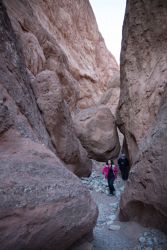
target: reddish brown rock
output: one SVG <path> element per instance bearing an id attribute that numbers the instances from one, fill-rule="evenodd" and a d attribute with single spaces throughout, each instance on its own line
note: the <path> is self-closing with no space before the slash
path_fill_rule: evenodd
<path id="1" fill-rule="evenodd" d="M 14 1 L 4 0 L 13 26 L 23 46 L 23 50 L 27 67 L 31 72 L 35 75 L 43 70 L 48 69 L 56 72 L 63 87 L 64 98 L 67 100 L 71 110 L 86 108 L 98 103 L 103 93 L 108 89 L 108 85 L 115 73 L 118 72 L 118 66 L 114 58 L 106 48 L 104 41 L 98 29 L 94 15 L 88 0 L 83 0 L 78 2 L 73 0 L 72 1 L 60 0 L 56 1 L 52 0 L 43 1 L 25 0 L 21 1 L 17 0 Z"/>
<path id="2" fill-rule="evenodd" d="M 30 80 L 36 79 L 29 70 L 27 74 L 20 44 L 16 37 L 5 9 L 1 0 L 0 5 L 0 73 L 1 77 L 0 82 L 0 202 L 0 240 L 1 250 L 14 249 L 20 250 L 25 249 L 37 250 L 66 249 L 77 240 L 92 230 L 95 224 L 97 216 L 97 208 L 89 193 L 74 174 L 65 168 L 65 164 L 59 159 L 55 153 L 55 147 L 51 141 L 49 131 L 47 131 L 45 117 L 42 116 L 34 94 Z M 83 151 L 78 157 L 83 163 L 85 159 Z M 55 90 L 51 80 L 50 86 Z M 47 103 L 46 101 L 46 107 L 52 108 Z M 80 164 L 77 172 L 80 174 Z M 53 120 L 50 120 L 50 128 L 52 128 L 51 124 Z"/>
<path id="3" fill-rule="evenodd" d="M 140 142 L 147 133 L 149 129 L 152 125 L 159 110 L 164 90 L 166 86 L 167 70 L 166 61 L 167 55 L 166 50 L 167 26 L 165 25 L 167 20 L 166 13 L 167 7 L 166 2 L 151 0 L 143 2 L 139 1 L 132 2 L 134 1 L 129 0 L 127 4 L 124 24 L 120 67 L 121 81 L 121 90 L 117 122 L 120 128 L 123 132 L 126 138 L 126 141 L 128 148 L 130 160 L 133 162 L 139 149 Z"/>
<path id="4" fill-rule="evenodd" d="M 167 146 L 167 88 L 166 90 L 166 94 L 164 98 L 163 103 L 157 116 L 154 127 L 149 133 L 146 140 L 142 143 L 139 157 L 134 164 L 132 169 L 130 173 L 130 177 L 126 186 L 125 191 L 121 199 L 120 208 L 120 220 L 127 220 L 131 219 L 139 222 L 146 226 L 156 227 L 162 230 L 167 233 L 167 181 L 166 183 L 167 175 L 167 164 L 166 166 L 167 158 L 166 152 Z"/>
<path id="5" fill-rule="evenodd" d="M 102 95 L 108 88 L 110 82 L 113 76 L 118 70 L 118 66 L 114 58 L 107 50 L 101 34 L 99 33 L 95 18 L 88 0 L 79 2 L 73 1 L 55 1 L 51 0 L 43 1 L 24 0 L 20 2 L 19 0 L 14 1 L 4 0 L 5 4 L 14 29 L 21 44 L 28 73 L 33 82 L 32 86 L 38 100 L 38 105 L 50 135 L 52 143 L 56 149 L 57 154 L 67 165 L 67 167 L 80 176 L 90 175 L 91 169 L 91 162 L 87 159 L 87 154 L 76 137 L 73 131 L 73 125 L 70 116 L 69 110 L 74 112 L 79 109 L 91 106 L 97 103 Z M 35 89 L 36 83 L 41 82 L 44 76 L 45 88 L 51 88 L 52 90 L 39 97 Z M 58 90 L 53 90 L 53 87 L 49 87 L 49 73 L 52 79 L 55 73 L 56 81 L 59 85 Z M 45 75 L 48 71 L 48 76 Z M 51 80 L 52 84 L 55 81 Z"/>
<path id="6" fill-rule="evenodd" d="M 3 41 L 1 43 L 2 53 L 1 59 L 2 65 L 0 70 L 1 74 L 1 81 L 0 85 L 1 89 L 0 103 L 1 101 L 0 118 L 3 120 L 0 131 L 5 130 L 10 126 L 11 122 L 14 127 L 18 129 L 23 136 L 31 138 L 33 140 L 37 140 L 43 143 L 56 153 L 65 163 L 69 169 L 79 176 L 88 176 L 91 172 L 91 162 L 88 158 L 86 152 L 80 143 L 76 136 L 73 128 L 73 124 L 68 106 L 63 99 L 64 97 L 60 81 L 55 72 L 47 71 L 38 72 L 43 69 L 45 62 L 43 51 L 39 46 L 39 44 L 35 36 L 28 32 L 24 32 L 21 36 L 23 39 L 25 61 L 22 55 L 19 41 L 16 41 L 16 37 L 14 33 L 8 34 L 6 30 L 2 35 Z M 24 64 L 25 63 L 29 66 L 29 70 L 26 72 Z M 10 35 L 12 40 L 11 45 L 8 39 L 7 35 Z M 4 113 L 8 112 L 8 116 L 4 119 Z M 8 50 L 6 48 L 6 41 L 8 41 Z M 36 98 L 34 95 L 35 92 Z"/>
<path id="7" fill-rule="evenodd" d="M 43 115 L 45 123 L 51 137 L 51 139 L 56 149 L 58 156 L 66 163 L 67 167 L 75 173 L 80 176 L 88 176 L 91 172 L 91 166 L 92 166 L 91 162 L 87 157 L 87 153 L 82 147 L 79 140 L 76 136 L 70 112 L 68 106 L 63 98 L 62 89 L 58 78 L 55 72 L 47 70 L 42 72 L 37 75 L 35 80 L 31 83 L 36 97 L 37 103 Z"/>
<path id="8" fill-rule="evenodd" d="M 67 249 L 73 243 L 92 230 L 97 218 L 97 208 L 88 190 L 83 185 L 77 177 L 67 170 L 53 152 L 49 150 L 43 145 L 33 142 L 29 139 L 22 138 L 17 132 L 10 130 L 0 138 L 0 157 L 1 161 L 0 166 L 0 220 L 1 242 L 1 250 L 12 249 L 50 250 L 57 249 L 62 250 Z"/>
<path id="9" fill-rule="evenodd" d="M 111 111 L 114 116 L 116 115 L 116 113 L 118 105 L 120 93 L 120 75 L 118 71 L 109 82 L 108 84 L 108 88 L 106 92 L 105 92 L 101 98 L 101 99 L 99 103 L 101 105 L 106 105 Z"/>
<path id="10" fill-rule="evenodd" d="M 98 161 L 104 161 L 108 159 L 113 159 L 117 157 L 119 153 L 120 148 L 118 136 L 115 123 L 115 120 L 110 110 L 110 109 L 105 106 L 101 105 L 102 106 L 99 106 L 83 110 L 76 115 L 74 119 L 77 135 L 80 140 L 82 144 L 86 149 L 89 157 Z"/>
<path id="11" fill-rule="evenodd" d="M 1 13 L 0 24 L 1 28 L 0 33 L 0 74 L 1 77 L 0 82 L 0 118 L 1 122 L 0 127 L 0 133 L 5 132 L 11 125 L 19 131 L 21 135 L 43 143 L 47 146 L 53 149 L 49 136 L 45 127 L 44 122 L 37 105 L 26 70 L 22 53 L 19 41 L 17 41 L 16 36 L 12 29 L 9 19 L 1 5 Z"/>
<path id="12" fill-rule="evenodd" d="M 121 218 L 136 220 L 148 226 L 156 226 L 167 232 L 167 193 L 166 148 L 167 123 L 166 118 L 167 109 L 166 108 L 167 70 L 166 62 L 167 58 L 167 46 L 166 42 L 167 38 L 167 1 L 136 1 L 128 0 L 126 10 L 123 32 L 123 36 L 121 56 L 121 90 L 119 108 L 117 115 L 117 121 L 121 129 L 125 136 L 126 144 L 132 165 L 130 177 L 121 200 Z"/>

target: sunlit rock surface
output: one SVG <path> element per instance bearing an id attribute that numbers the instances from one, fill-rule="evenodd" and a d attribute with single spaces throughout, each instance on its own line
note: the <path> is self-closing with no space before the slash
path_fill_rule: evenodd
<path id="1" fill-rule="evenodd" d="M 167 127 L 166 115 L 167 113 L 166 107 L 167 69 L 167 42 L 166 44 L 167 36 L 167 1 L 136 1 L 128 0 L 126 10 L 123 31 L 123 36 L 121 56 L 121 90 L 119 106 L 117 117 L 117 122 L 124 133 L 131 163 L 133 164 L 129 180 L 122 198 L 121 207 L 121 218 L 137 220 L 146 225 L 154 225 L 166 231 L 167 219 L 167 163 L 166 151 L 167 145 L 166 141 Z"/>

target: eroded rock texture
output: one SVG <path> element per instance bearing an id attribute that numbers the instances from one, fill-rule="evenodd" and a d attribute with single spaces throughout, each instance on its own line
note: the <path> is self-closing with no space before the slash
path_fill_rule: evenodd
<path id="1" fill-rule="evenodd" d="M 161 101 L 167 82 L 167 67 L 166 63 L 167 59 L 167 55 L 166 51 L 167 45 L 166 41 L 167 37 L 167 27 L 166 23 L 167 19 L 166 14 L 167 3 L 163 1 L 136 1 L 134 2 L 130 0 L 127 4 L 126 12 L 123 30 L 123 35 L 121 57 L 121 92 L 117 122 L 125 135 L 129 153 L 130 160 L 133 162 L 138 150 L 141 139 L 146 135 L 154 120 L 159 110 Z"/>
<path id="2" fill-rule="evenodd" d="M 167 163 L 166 150 L 167 146 L 166 139 L 167 129 L 166 124 L 166 96 L 165 92 L 167 87 L 167 30 L 167 2 L 154 0 L 144 1 L 136 1 L 128 0 L 126 10 L 123 31 L 123 36 L 121 58 L 121 94 L 117 116 L 117 121 L 125 136 L 126 142 L 130 159 L 132 164 L 132 168 L 129 181 L 122 197 L 121 208 L 121 217 L 125 219 L 129 218 L 140 221 L 146 225 L 154 225 L 164 230 L 167 230 L 167 181 Z"/>
<path id="3" fill-rule="evenodd" d="M 46 82 L 44 80 L 48 70 L 37 74 L 36 77 L 29 71 L 27 72 L 19 40 L 16 36 L 12 28 L 9 18 L 1 0 L 0 2 L 0 114 L 0 245 L 2 250 L 13 249 L 30 249 L 34 250 L 41 249 L 66 249 L 74 242 L 92 230 L 97 217 L 97 209 L 88 192 L 77 177 L 65 167 L 67 165 L 58 158 L 59 153 L 56 147 L 55 138 L 52 138 L 52 130 L 59 130 L 60 141 L 64 139 L 63 144 L 67 146 L 71 137 L 76 143 L 75 148 L 70 148 L 69 153 L 61 158 L 70 158 L 69 164 L 71 163 L 70 169 L 80 175 L 85 175 L 90 173 L 90 168 L 82 168 L 84 164 L 89 164 L 86 156 L 86 152 L 81 146 L 73 131 L 73 125 L 68 106 L 63 100 L 61 95 L 62 89 L 55 72 L 50 72 Z M 44 59 L 42 51 L 34 49 L 39 52 L 40 63 L 36 72 L 43 67 Z M 66 138 L 65 131 L 69 125 L 69 138 Z M 47 101 L 51 98 L 51 104 Z M 76 164 L 79 168 L 76 170 Z M 59 122 L 55 120 L 59 118 Z"/>
<path id="4" fill-rule="evenodd" d="M 86 149 L 90 158 L 94 159 L 98 161 L 105 161 L 110 159 L 114 159 L 118 156 L 120 148 L 117 130 L 116 128 L 115 121 L 114 117 L 111 112 L 110 109 L 103 105 L 99 106 L 87 109 L 84 110 L 74 117 L 75 123 L 76 133 L 82 144 Z"/>
<path id="5" fill-rule="evenodd" d="M 120 207 L 120 218 L 123 220 L 133 219 L 147 226 L 151 226 L 159 228 L 167 232 L 167 181 L 166 183 L 167 175 L 167 157 L 166 153 L 167 147 L 167 89 L 164 98 L 163 103 L 157 116 L 154 127 L 149 133 L 146 140 L 141 145 L 142 149 L 138 159 L 135 163 L 130 173 L 130 177 L 121 200 Z"/>
<path id="6" fill-rule="evenodd" d="M 52 2 L 47 1 L 47 6 L 41 1 L 37 7 L 36 5 L 36 1 L 23 1 L 4 1 L 8 9 L 12 23 L 24 55 L 24 59 L 19 63 L 22 64 L 25 59 L 27 74 L 24 68 L 24 78 L 29 78 L 29 82 L 24 87 L 24 83 L 20 89 L 19 84 L 13 85 L 12 80 L 6 79 L 10 83 L 5 88 L 14 94 L 12 98 L 17 101 L 11 105 L 11 113 L 17 121 L 20 130 L 32 137 L 32 128 L 36 131 L 39 138 L 43 142 L 59 155 L 62 161 L 63 160 L 67 167 L 69 169 L 79 176 L 88 176 L 91 172 L 91 163 L 87 156 L 87 153 L 80 143 L 75 134 L 69 106 L 72 110 L 72 105 L 68 100 L 74 101 L 77 94 L 72 89 L 74 85 L 77 90 L 77 80 L 73 81 L 72 75 L 69 71 L 69 65 L 67 55 L 63 51 L 59 45 L 62 41 L 56 42 L 57 37 L 54 28 L 53 30 L 54 24 L 52 24 L 51 35 L 49 32 L 49 28 L 43 27 L 47 19 L 49 26 L 49 20 L 46 15 L 45 19 L 41 17 L 44 14 L 42 8 L 49 7 Z M 18 101 L 21 108 L 26 110 L 28 119 L 30 120 L 31 126 L 26 123 L 23 112 L 16 111 Z M 61 73 L 64 80 L 62 81 L 59 72 L 55 64 L 59 65 L 59 69 L 63 70 Z M 31 94 L 25 92 L 27 88 L 30 90 Z M 64 94 L 69 93 L 69 88 L 73 95 Z M 40 22 L 40 16 L 44 23 Z M 42 115 L 39 116 L 39 108 Z M 33 132 L 33 137 L 37 136 Z M 49 9 L 46 13 L 50 14 Z M 54 9 L 54 1 L 52 8 Z M 10 77 L 13 77 L 11 72 Z M 37 99 L 37 105 L 35 102 Z M 72 103 L 76 105 L 76 102 Z M 69 7 L 67 3 L 67 8 Z"/>
<path id="7" fill-rule="evenodd" d="M 64 98 L 69 105 L 71 110 L 78 108 L 86 108 L 91 106 L 99 101 L 103 93 L 108 89 L 108 85 L 112 79 L 113 75 L 118 71 L 118 66 L 114 58 L 106 48 L 102 37 L 98 30 L 94 15 L 88 0 L 75 1 L 57 0 L 59 1 L 49 0 L 45 1 L 25 0 L 21 1 L 17 0 L 13 1 L 5 0 L 5 3 L 14 28 L 22 44 L 27 68 L 35 75 L 46 69 L 56 72 L 62 85 Z"/>
<path id="8" fill-rule="evenodd" d="M 63 98 L 62 88 L 58 78 L 55 72 L 46 70 L 38 74 L 32 82 L 32 87 L 34 91 L 39 108 L 43 114 L 44 120 L 47 128 L 51 137 L 52 142 L 54 146 L 59 157 L 65 162 L 67 167 L 73 172 L 79 176 L 88 176 L 91 172 L 91 161 L 88 159 L 87 154 L 83 147 L 81 146 L 80 142 L 76 136 L 70 112 L 67 104 Z"/>
<path id="9" fill-rule="evenodd" d="M 66 164 L 66 166 L 79 176 L 85 176 L 90 174 L 91 170 L 91 162 L 88 160 L 86 151 L 82 147 L 74 132 L 70 111 L 74 113 L 81 109 L 89 107 L 99 102 L 102 95 L 109 87 L 113 89 L 112 96 L 119 96 L 119 90 L 115 89 L 112 79 L 118 72 L 118 66 L 113 56 L 108 51 L 105 46 L 104 40 L 98 30 L 95 18 L 88 0 L 76 1 L 59 1 L 49 0 L 45 1 L 25 0 L 21 1 L 17 0 L 13 1 L 8 0 L 4 0 L 13 27 L 22 46 L 24 56 L 28 74 L 31 79 L 31 86 L 36 97 L 38 106 L 41 111 L 42 116 L 53 145 L 56 149 L 57 154 Z"/>
<path id="10" fill-rule="evenodd" d="M 100 105 L 104 105 L 108 107 L 111 111 L 114 116 L 116 115 L 116 113 L 119 101 L 120 93 L 120 74 L 119 72 L 115 74 L 114 74 L 113 78 L 109 81 L 108 85 L 108 89 L 107 90 L 102 96 L 99 102 Z"/>
<path id="11" fill-rule="evenodd" d="M 1 250 L 12 249 L 16 249 L 49 250 L 58 249 L 62 250 L 66 249 L 73 243 L 92 230 L 92 228 L 95 224 L 97 216 L 97 208 L 88 190 L 83 186 L 78 178 L 66 169 L 54 153 L 49 150 L 43 145 L 36 143 L 29 139 L 21 137 L 19 134 L 11 129 L 2 136 L 0 140 L 0 157 L 1 161 L 0 168 L 0 227 L 1 235 L 0 239 L 1 245 Z"/>

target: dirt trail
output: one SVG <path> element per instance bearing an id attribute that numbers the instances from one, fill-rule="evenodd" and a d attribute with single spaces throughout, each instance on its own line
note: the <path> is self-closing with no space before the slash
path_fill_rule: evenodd
<path id="1" fill-rule="evenodd" d="M 124 183 L 119 175 L 117 179 L 114 184 L 116 189 L 116 193 L 115 196 L 109 196 L 108 191 L 107 182 L 102 175 L 98 165 L 94 165 L 94 169 L 90 178 L 82 178 L 82 182 L 88 187 L 94 199 L 98 206 L 99 210 L 99 216 L 95 227 L 93 233 L 93 239 L 82 241 L 70 249 L 73 250 L 167 250 L 167 236 L 158 230 L 150 228 L 143 227 L 137 223 L 133 222 L 121 222 L 118 220 L 119 204 L 120 196 L 123 191 L 124 187 Z"/>

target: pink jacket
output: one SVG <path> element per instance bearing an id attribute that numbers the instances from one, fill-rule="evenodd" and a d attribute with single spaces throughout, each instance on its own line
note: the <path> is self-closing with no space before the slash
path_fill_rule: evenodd
<path id="1" fill-rule="evenodd" d="M 102 173 L 103 175 L 104 173 L 106 180 L 108 175 L 109 169 L 110 168 L 106 165 L 105 165 L 102 170 Z M 116 179 L 117 177 L 118 171 L 118 167 L 116 165 L 112 165 L 113 172 L 115 176 Z"/>
<path id="2" fill-rule="evenodd" d="M 116 165 L 112 165 L 113 172 L 115 176 L 116 179 L 117 177 L 118 171 L 118 167 Z"/>
<path id="3" fill-rule="evenodd" d="M 102 170 L 102 174 L 104 174 L 106 179 L 107 179 L 109 168 L 107 165 L 105 165 Z"/>

